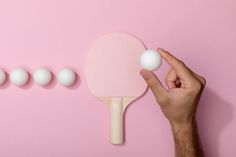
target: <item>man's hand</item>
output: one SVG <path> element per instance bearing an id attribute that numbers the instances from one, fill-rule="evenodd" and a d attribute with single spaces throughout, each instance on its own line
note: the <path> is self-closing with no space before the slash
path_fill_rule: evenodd
<path id="1" fill-rule="evenodd" d="M 159 48 L 157 52 L 160 52 L 161 56 L 171 67 L 166 77 L 166 83 L 169 89 L 165 89 L 162 84 L 158 78 L 153 72 L 142 69 L 140 73 L 143 77 L 152 91 L 157 101 L 160 106 L 162 111 L 171 124 L 175 139 L 176 149 L 176 157 L 186 157 L 184 156 L 192 157 L 203 156 L 203 151 L 201 150 L 200 143 L 198 138 L 197 127 L 195 119 L 195 115 L 198 103 L 206 82 L 204 78 L 195 73 L 191 70 L 181 61 L 163 49 Z"/>

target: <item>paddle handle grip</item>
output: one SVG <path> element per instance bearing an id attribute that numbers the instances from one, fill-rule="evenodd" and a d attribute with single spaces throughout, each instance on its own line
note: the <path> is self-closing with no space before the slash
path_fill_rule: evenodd
<path id="1" fill-rule="evenodd" d="M 113 144 L 122 144 L 123 142 L 123 109 L 122 98 L 112 98 L 110 109 L 110 118 L 111 116 L 110 123 L 110 142 Z"/>

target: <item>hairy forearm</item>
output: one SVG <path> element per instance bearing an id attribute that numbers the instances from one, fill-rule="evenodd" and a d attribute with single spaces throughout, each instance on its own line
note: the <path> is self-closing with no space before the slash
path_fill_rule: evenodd
<path id="1" fill-rule="evenodd" d="M 176 157 L 204 157 L 203 149 L 202 148 L 199 137 L 197 126 L 195 119 L 190 122 L 183 124 L 171 124 L 173 133 L 174 135 L 175 147 L 175 151 Z"/>

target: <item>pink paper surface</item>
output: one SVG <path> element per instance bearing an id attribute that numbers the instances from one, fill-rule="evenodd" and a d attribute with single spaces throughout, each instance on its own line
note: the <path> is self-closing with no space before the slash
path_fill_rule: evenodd
<path id="1" fill-rule="evenodd" d="M 168 121 L 164 117 L 156 103 L 150 90 L 141 98 L 128 107 L 125 117 L 125 126 L 126 144 L 121 146 L 114 146 L 109 143 L 109 113 L 107 107 L 89 93 L 85 80 L 84 67 L 88 50 L 94 41 L 102 34 L 114 31 L 124 31 L 135 35 L 143 41 L 148 48 L 162 47 L 168 50 L 181 59 L 196 72 L 204 76 L 207 80 L 207 86 L 199 106 L 198 115 L 199 131 L 207 157 L 233 157 L 236 153 L 236 119 L 235 115 L 236 103 L 235 91 L 236 83 L 235 63 L 236 51 L 236 2 L 232 0 L 200 0 L 196 1 L 190 0 L 138 0 L 92 0 L 1 0 L 0 5 L 0 66 L 8 72 L 17 67 L 24 67 L 31 72 L 39 66 L 49 67 L 55 74 L 63 67 L 72 67 L 77 71 L 80 77 L 79 82 L 72 88 L 62 87 L 56 80 L 49 88 L 42 88 L 30 82 L 27 87 L 19 88 L 7 82 L 5 86 L 0 87 L 0 157 L 7 157 L 107 157 L 145 157 L 174 157 L 174 146 L 173 139 Z M 164 78 L 169 67 L 165 62 L 156 73 L 164 83 Z"/>

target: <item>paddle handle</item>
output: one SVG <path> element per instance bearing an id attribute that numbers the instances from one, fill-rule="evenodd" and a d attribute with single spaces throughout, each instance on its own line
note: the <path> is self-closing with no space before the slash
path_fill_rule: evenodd
<path id="1" fill-rule="evenodd" d="M 110 142 L 113 144 L 122 144 L 123 142 L 123 112 L 124 114 L 123 107 L 123 103 L 122 98 L 112 98 L 110 106 L 110 118 L 111 116 L 110 123 Z"/>

